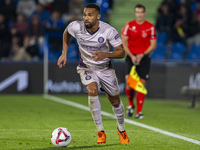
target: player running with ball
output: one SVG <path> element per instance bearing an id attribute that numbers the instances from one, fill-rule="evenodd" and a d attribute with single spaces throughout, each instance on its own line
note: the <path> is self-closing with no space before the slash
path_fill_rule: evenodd
<path id="1" fill-rule="evenodd" d="M 86 89 L 88 93 L 88 102 L 89 106 L 93 119 L 98 131 L 97 143 L 106 143 L 106 136 L 103 125 L 102 126 L 101 107 L 98 95 L 98 86 L 101 86 L 101 88 L 105 93 L 111 104 L 116 117 L 118 123 L 117 132 L 119 135 L 121 144 L 129 144 L 129 139 L 125 131 L 124 122 L 124 107 L 122 102 L 119 97 L 119 91 L 118 82 L 113 68 L 111 63 L 110 58 L 122 58 L 126 55 L 122 45 L 121 39 L 116 29 L 112 27 L 108 24 L 101 21 L 99 21 L 100 17 L 100 7 L 96 4 L 91 3 L 85 6 L 83 16 L 83 21 L 74 21 L 69 24 L 65 30 L 63 36 L 63 49 L 62 54 L 59 58 L 57 64 L 61 68 L 66 65 L 67 58 L 66 56 L 71 37 L 72 36 L 76 38 L 79 46 L 80 57 L 80 61 L 77 67 L 77 71 L 80 75 L 81 80 L 84 85 L 86 85 Z M 111 52 L 110 48 L 110 44 L 114 47 L 115 51 Z"/>
<path id="2" fill-rule="evenodd" d="M 126 73 L 125 77 L 127 82 L 129 74 L 129 73 L 133 65 L 136 65 L 136 71 L 140 78 L 144 86 L 146 84 L 146 80 L 150 79 L 149 78 L 149 73 L 151 60 L 149 55 L 156 47 L 157 43 L 156 38 L 155 27 L 149 22 L 145 20 L 146 13 L 145 6 L 141 4 L 137 4 L 135 7 L 135 20 L 128 22 L 124 27 L 121 32 L 123 45 L 125 50 L 127 54 L 126 61 Z M 133 100 L 134 94 L 134 90 L 132 89 L 127 85 L 126 86 L 126 94 L 129 101 L 129 105 L 127 111 L 127 117 L 132 117 L 135 105 L 134 106 Z M 136 95 L 137 103 L 137 111 L 135 117 L 137 119 L 143 119 L 142 108 L 145 97 L 145 94 L 139 92 L 138 91 Z"/>

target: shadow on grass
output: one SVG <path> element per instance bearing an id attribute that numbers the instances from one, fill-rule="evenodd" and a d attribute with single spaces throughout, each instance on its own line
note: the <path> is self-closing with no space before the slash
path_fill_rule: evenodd
<path id="1" fill-rule="evenodd" d="M 116 143 L 118 144 L 112 144 L 98 145 L 84 146 L 78 146 L 70 147 L 66 147 L 67 150 L 80 149 L 88 149 L 95 148 L 104 149 L 104 148 L 113 146 L 120 145 L 120 143 Z M 64 147 L 47 147 L 49 148 L 37 149 L 33 149 L 36 150 L 58 150 L 62 149 L 63 150 Z"/>

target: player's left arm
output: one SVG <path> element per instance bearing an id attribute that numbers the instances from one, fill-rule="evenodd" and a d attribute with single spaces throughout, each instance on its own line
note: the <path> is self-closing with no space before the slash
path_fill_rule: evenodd
<path id="1" fill-rule="evenodd" d="M 104 52 L 98 51 L 92 54 L 92 56 L 95 61 L 99 61 L 104 59 L 107 58 L 124 58 L 125 56 L 125 52 L 123 48 L 123 45 L 121 44 L 118 46 L 114 47 L 115 51 L 111 52 Z"/>

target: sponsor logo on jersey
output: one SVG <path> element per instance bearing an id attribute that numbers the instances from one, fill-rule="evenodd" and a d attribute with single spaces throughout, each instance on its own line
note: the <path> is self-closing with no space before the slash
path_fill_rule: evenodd
<path id="1" fill-rule="evenodd" d="M 121 36 L 118 34 L 114 37 L 115 39 L 116 40 Z"/>
<path id="2" fill-rule="evenodd" d="M 103 37 L 99 37 L 98 40 L 99 43 L 103 43 L 104 42 L 104 38 Z"/>

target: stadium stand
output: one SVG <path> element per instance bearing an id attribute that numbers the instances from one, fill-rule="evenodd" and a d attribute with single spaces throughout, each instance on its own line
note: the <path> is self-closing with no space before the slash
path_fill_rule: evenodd
<path id="1" fill-rule="evenodd" d="M 178 42 L 174 42 L 172 45 L 171 49 L 171 53 L 169 57 L 169 60 L 177 61 L 181 61 L 183 59 L 183 55 L 185 51 L 186 47 L 183 43 Z"/>
<path id="2" fill-rule="evenodd" d="M 43 59 L 44 49 L 47 46 L 49 50 L 49 60 L 57 60 L 61 53 L 62 49 L 62 36 L 64 29 L 71 21 L 78 20 L 82 19 L 82 13 L 84 5 L 88 3 L 96 3 L 100 5 L 101 9 L 102 20 L 109 23 L 109 13 L 111 8 L 113 4 L 113 0 L 55 0 L 0 0 L 0 26 L 5 28 L 0 28 L 0 61 L 11 61 L 13 56 L 14 50 L 14 45 L 17 45 L 22 48 L 32 56 L 32 60 L 37 61 Z M 69 48 L 68 53 L 68 61 L 77 61 L 79 56 L 78 48 L 76 40 L 72 38 Z M 39 18 L 39 22 L 35 21 Z M 27 8 L 28 5 L 30 9 Z"/>
<path id="3" fill-rule="evenodd" d="M 187 55 L 186 59 L 190 61 L 198 61 L 200 58 L 200 45 L 198 45 L 194 44 L 194 46 L 193 44 L 188 54 Z"/>
<path id="4" fill-rule="evenodd" d="M 2 22 L 0 19 L 0 24 L 8 26 L 11 30 L 5 28 L 0 31 L 0 34 L 5 35 L 5 29 L 9 39 L 6 40 L 0 36 L 0 60 L 9 60 L 13 52 L 13 45 L 18 44 L 26 49 L 27 52 L 31 55 L 33 60 L 41 60 L 43 55 L 43 46 L 45 34 L 47 38 L 49 50 L 49 60 L 56 60 L 61 52 L 62 36 L 63 28 L 67 26 L 72 21 L 78 19 L 82 19 L 82 10 L 84 5 L 92 2 L 100 5 L 102 12 L 102 20 L 109 23 L 116 28 L 119 33 L 126 22 L 134 19 L 134 8 L 135 4 L 140 3 L 145 4 L 147 11 L 146 19 L 151 22 L 156 26 L 158 47 L 152 54 L 152 61 L 200 61 L 199 56 L 200 56 L 199 51 L 200 40 L 198 40 L 200 36 L 200 0 L 185 1 L 179 0 L 155 0 L 151 1 L 147 0 L 140 0 L 139 2 L 136 0 L 116 0 L 118 1 L 110 0 L 38 0 L 34 0 L 34 8 L 32 10 L 31 14 L 27 14 L 25 20 L 21 29 L 29 28 L 29 31 L 22 34 L 14 29 L 15 28 L 17 18 L 23 11 L 19 11 L 18 7 L 19 3 L 25 3 L 24 0 L 0 0 L 0 14 L 1 18 L 6 18 Z M 50 33 L 48 27 L 54 24 L 51 18 L 52 14 L 56 11 L 61 14 L 57 26 L 62 26 L 62 31 L 51 31 Z M 77 44 L 72 38 L 71 46 L 70 44 L 68 59 L 73 61 L 79 59 L 74 55 L 78 53 Z M 31 18 L 38 14 L 40 18 L 40 29 L 35 26 L 31 25 Z M 26 0 L 32 5 L 33 0 Z M 36 54 L 38 59 L 34 59 Z M 43 27 L 44 31 L 40 32 Z M 43 34 L 38 35 L 39 32 Z M 181 41 L 184 44 L 180 44 Z M 37 51 L 39 51 L 39 57 Z"/>
<path id="5" fill-rule="evenodd" d="M 165 59 L 165 57 L 167 49 L 166 45 L 161 42 L 160 41 L 157 45 L 157 47 L 153 52 L 151 56 L 152 59 L 158 61 L 164 61 Z"/>

